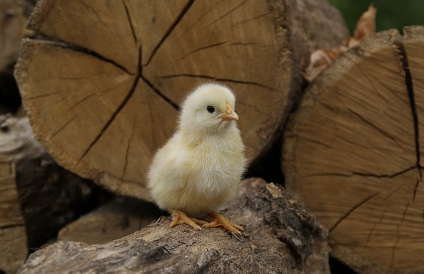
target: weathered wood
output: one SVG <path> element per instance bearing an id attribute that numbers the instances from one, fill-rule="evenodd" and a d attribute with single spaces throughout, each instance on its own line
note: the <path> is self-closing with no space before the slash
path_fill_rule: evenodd
<path id="1" fill-rule="evenodd" d="M 125 198 L 124 201 L 112 201 L 100 207 L 81 217 L 77 220 L 69 224 L 60 230 L 58 236 L 58 240 L 66 241 L 83 242 L 89 244 L 101 244 L 124 237 L 150 224 L 160 216 L 160 209 L 149 203 Z"/>
<path id="2" fill-rule="evenodd" d="M 45 152 L 40 145 L 35 141 L 32 135 L 28 120 L 27 118 L 19 119 L 15 118 L 9 115 L 0 115 L 0 246 L 3 246 L 0 250 L 0 271 L 7 273 L 15 273 L 19 267 L 25 260 L 29 252 L 27 244 L 27 237 L 25 220 L 24 215 L 21 210 L 21 202 L 19 198 L 16 169 L 17 162 L 27 157 L 38 157 Z"/>
<path id="3" fill-rule="evenodd" d="M 15 75 L 36 136 L 58 163 L 81 176 L 89 178 L 116 193 L 149 200 L 145 187 L 145 173 L 155 152 L 171 135 L 175 129 L 179 104 L 187 93 L 203 81 L 215 81 L 228 85 L 237 95 L 237 111 L 241 118 L 240 125 L 250 161 L 260 158 L 275 140 L 301 86 L 301 69 L 308 61 L 309 53 L 316 48 L 334 46 L 347 36 L 347 30 L 338 12 L 324 0 L 232 1 L 110 1 L 92 0 L 88 1 L 44 0 L 39 3 L 30 19 L 29 27 L 44 39 L 28 40 L 23 42 Z"/>
<path id="4" fill-rule="evenodd" d="M 328 251 L 325 240 L 326 230 L 315 223 L 313 218 L 301 207 L 293 201 L 282 188 L 259 179 L 250 179 L 243 182 L 239 195 L 224 210 L 226 215 L 236 222 L 242 224 L 246 230 L 242 236 L 236 237 L 221 229 L 203 229 L 197 232 L 185 224 L 169 229 L 170 217 L 163 217 L 153 224 L 129 236 L 101 245 L 91 245 L 60 241 L 35 252 L 20 269 L 19 273 L 96 272 L 126 272 L 130 271 L 138 273 L 252 273 L 329 273 L 328 260 Z M 320 244 L 321 249 L 312 256 L 314 252 L 314 242 Z"/>
<path id="5" fill-rule="evenodd" d="M 94 188 L 85 180 L 65 170 L 57 165 L 34 138 L 27 118 L 18 118 L 8 115 L 0 115 L 0 243 L 2 247 L 0 251 L 0 270 L 6 273 L 15 273 L 18 268 L 24 261 L 30 249 L 39 247 L 56 236 L 59 229 L 68 223 L 72 221 L 95 205 L 96 199 Z"/>
<path id="6" fill-rule="evenodd" d="M 424 105 L 423 88 L 424 82 L 423 27 L 412 27 L 405 30 L 406 41 L 394 30 L 378 33 L 347 52 L 312 82 L 298 110 L 291 119 L 284 135 L 283 167 L 289 191 L 304 202 L 307 206 L 329 230 L 333 255 L 361 273 L 423 273 L 422 256 L 424 249 L 424 189 L 421 158 L 423 154 L 422 138 Z"/>
<path id="7" fill-rule="evenodd" d="M 14 162 L 10 159 L 0 157 L 0 246 L 2 247 L 0 250 L 0 272 L 9 274 L 10 273 L 16 273 L 19 267 L 25 260 L 28 254 L 27 243 L 24 220 L 21 210 L 16 187 L 15 168 Z"/>

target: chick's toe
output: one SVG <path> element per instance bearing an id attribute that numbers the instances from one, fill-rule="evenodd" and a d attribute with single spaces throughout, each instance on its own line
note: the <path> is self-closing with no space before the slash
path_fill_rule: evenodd
<path id="1" fill-rule="evenodd" d="M 213 211 L 209 216 L 208 221 L 210 221 L 210 222 L 203 225 L 203 227 L 208 228 L 218 227 L 221 226 L 228 230 L 229 231 L 237 235 L 241 235 L 240 231 L 244 231 L 244 229 L 240 226 L 232 222 L 227 219 L 222 215 L 217 212 Z"/>
<path id="2" fill-rule="evenodd" d="M 207 222 L 202 220 L 200 220 L 193 218 L 188 217 L 184 212 L 176 210 L 174 210 L 173 212 L 172 210 L 173 216 L 173 221 L 171 222 L 170 227 L 173 227 L 179 224 L 187 224 L 191 226 L 196 230 L 201 230 L 200 226 L 197 224 L 203 225 L 207 224 Z"/>

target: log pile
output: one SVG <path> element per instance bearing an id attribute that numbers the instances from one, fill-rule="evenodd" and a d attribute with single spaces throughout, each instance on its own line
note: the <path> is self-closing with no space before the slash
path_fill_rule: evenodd
<path id="1" fill-rule="evenodd" d="M 145 185 L 144 176 L 154 153 L 174 132 L 180 103 L 188 92 L 202 82 L 213 81 L 228 85 L 237 94 L 237 111 L 241 118 L 239 123 L 247 149 L 246 153 L 251 163 L 258 161 L 276 139 L 296 97 L 300 94 L 302 66 L 308 62 L 309 55 L 315 48 L 337 45 L 348 33 L 337 11 L 324 1 L 305 0 L 301 1 L 178 1 L 171 4 L 167 1 L 113 1 L 106 5 L 101 0 L 89 1 L 46 0 L 39 3 L 29 21 L 29 27 L 40 38 L 24 40 L 15 72 L 25 107 L 28 113 L 35 135 L 59 164 L 82 177 L 88 178 L 115 193 L 149 200 Z"/>
<path id="2" fill-rule="evenodd" d="M 0 243 L 7 247 L 0 251 L 0 272 L 14 273 L 32 251 L 52 240 L 60 240 L 33 252 L 18 273 L 29 273 L 129 271 L 194 272 L 239 272 L 248 269 L 254 272 L 329 273 L 328 253 L 360 273 L 422 273 L 424 269 L 420 261 L 424 248 L 423 222 L 424 192 L 422 177 L 424 89 L 424 27 L 406 27 L 403 36 L 393 30 L 378 33 L 361 42 L 362 37 L 334 56 L 335 61 L 305 88 L 302 70 L 308 66 L 310 54 L 319 48 L 337 48 L 348 37 L 345 25 L 338 12 L 324 0 L 202 1 L 198 0 L 164 1 L 40 0 L 30 18 L 27 30 L 21 29 L 7 41 L 13 44 L 23 36 L 30 36 L 23 40 L 15 71 L 15 76 L 28 118 L 19 119 L 9 116 L 0 117 Z M 281 165 L 287 189 L 292 198 L 279 186 L 256 179 L 245 180 L 237 198 L 222 209 L 229 218 L 245 226 L 246 232 L 239 238 L 218 229 L 207 229 L 197 232 L 186 226 L 168 228 L 171 218 L 151 204 L 144 178 L 152 156 L 175 130 L 179 106 L 185 95 L 197 85 L 209 81 L 225 84 L 235 91 L 242 135 L 246 145 L 251 174 L 272 152 L 269 148 L 282 143 Z M 0 0 L 0 5 L 17 8 L 25 17 L 13 16 L 8 27 L 22 25 L 29 13 L 23 9 L 38 1 L 21 1 Z M 5 70 L 0 66 L 0 98 L 6 91 L 1 75 L 10 73 L 16 53 L 1 51 L 0 64 L 6 60 Z M 0 112 L 14 112 L 16 107 L 3 107 L 1 100 Z M 375 9 L 370 7 L 368 21 L 375 16 Z"/>

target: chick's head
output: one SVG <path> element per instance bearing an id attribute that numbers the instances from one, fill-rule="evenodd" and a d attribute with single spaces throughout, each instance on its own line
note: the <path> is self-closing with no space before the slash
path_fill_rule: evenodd
<path id="1" fill-rule="evenodd" d="M 234 121 L 239 120 L 239 117 L 235 111 L 235 97 L 231 90 L 222 85 L 209 83 L 200 86 L 188 95 L 182 106 L 182 111 L 180 121 L 180 128 L 183 130 L 188 130 L 203 133 L 217 133 L 232 127 L 236 127 Z"/>

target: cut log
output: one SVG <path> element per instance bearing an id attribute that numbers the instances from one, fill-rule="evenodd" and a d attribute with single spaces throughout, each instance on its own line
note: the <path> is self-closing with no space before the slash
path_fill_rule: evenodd
<path id="1" fill-rule="evenodd" d="M 100 244 L 109 242 L 123 237 L 133 233 L 142 228 L 150 224 L 160 216 L 160 210 L 150 203 L 137 200 L 129 199 L 124 198 L 124 201 L 112 201 L 98 208 L 83 216 L 61 229 L 58 235 L 58 239 L 64 241 L 83 242 L 89 244 Z"/>
<path id="2" fill-rule="evenodd" d="M 41 39 L 28 39 L 23 42 L 15 75 L 36 136 L 59 164 L 81 176 L 92 179 L 113 192 L 149 200 L 145 187 L 144 178 L 153 154 L 175 131 L 179 106 L 186 94 L 202 82 L 213 81 L 228 85 L 238 97 L 237 110 L 241 118 L 239 123 L 247 149 L 247 157 L 253 162 L 262 156 L 275 140 L 301 86 L 301 69 L 308 61 L 310 52 L 319 47 L 330 47 L 339 44 L 348 34 L 340 14 L 324 0 L 232 1 L 141 1 L 131 0 L 117 1 L 85 0 L 79 1 L 57 0 L 44 0 L 39 3 L 30 19 L 29 26 Z"/>
<path id="3" fill-rule="evenodd" d="M 238 196 L 224 210 L 226 215 L 236 222 L 243 225 L 245 229 L 244 235 L 238 237 L 218 228 L 197 231 L 186 225 L 180 225 L 169 229 L 170 217 L 163 217 L 153 224 L 126 237 L 101 245 L 90 245 L 79 243 L 61 241 L 36 251 L 20 269 L 18 273 L 51 273 L 64 272 L 83 273 L 87 272 L 98 273 L 108 272 L 123 273 L 130 271 L 136 273 L 305 273 L 329 273 L 327 248 L 325 238 L 327 231 L 317 224 L 303 208 L 291 200 L 284 189 L 259 179 L 244 180 Z M 314 243 L 317 248 L 314 253 Z"/>
<path id="4" fill-rule="evenodd" d="M 15 273 L 25 259 L 32 248 L 38 248 L 49 240 L 56 237 L 58 230 L 94 206 L 96 201 L 95 188 L 85 180 L 65 170 L 57 165 L 34 138 L 27 118 L 18 119 L 9 115 L 1 115 L 0 120 L 0 243 L 2 247 L 0 251 L 0 272 Z"/>
<path id="5" fill-rule="evenodd" d="M 360 273 L 424 273 L 422 260 L 424 252 L 424 186 L 422 172 L 424 114 L 424 27 L 405 27 L 405 40 L 394 30 L 378 33 L 344 54 L 310 85 L 298 110 L 291 119 L 284 135 L 283 164 L 288 190 L 305 204 L 329 230 L 333 255 Z"/>
<path id="6" fill-rule="evenodd" d="M 0 272 L 8 274 L 15 273 L 23 262 L 24 262 L 28 254 L 27 242 L 24 219 L 20 207 L 16 185 L 15 163 L 10 159 L 5 159 L 4 157 L 0 157 L 0 246 L 2 247 L 0 250 Z"/>

